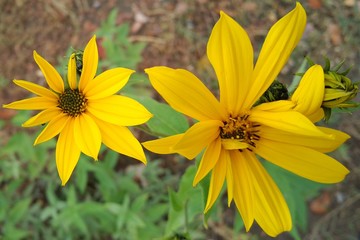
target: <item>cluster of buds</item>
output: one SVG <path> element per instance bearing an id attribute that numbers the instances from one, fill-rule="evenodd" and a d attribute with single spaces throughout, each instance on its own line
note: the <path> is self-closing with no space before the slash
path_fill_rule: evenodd
<path id="1" fill-rule="evenodd" d="M 349 108 L 353 108 L 359 106 L 359 103 L 354 102 L 350 100 L 355 98 L 359 90 L 359 83 L 354 83 L 346 76 L 349 72 L 350 68 L 342 72 L 338 72 L 344 63 L 342 62 L 332 69 L 330 67 L 330 61 L 326 58 L 326 64 L 324 68 L 325 91 L 324 98 L 322 105 L 325 113 L 325 120 L 329 119 L 331 115 L 331 110 L 335 108 L 345 109 Z"/>

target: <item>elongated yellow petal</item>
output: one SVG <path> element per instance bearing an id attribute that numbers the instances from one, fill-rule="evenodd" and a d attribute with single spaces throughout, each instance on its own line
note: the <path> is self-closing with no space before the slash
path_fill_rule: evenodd
<path id="1" fill-rule="evenodd" d="M 115 68 L 106 71 L 97 76 L 91 81 L 87 85 L 83 92 L 88 99 L 98 99 L 107 97 L 112 95 L 118 92 L 128 81 L 130 76 L 134 71 L 129 69 L 123 68 Z"/>
<path id="2" fill-rule="evenodd" d="M 27 81 L 21 80 L 13 80 L 14 83 L 19 86 L 31 92 L 40 96 L 45 97 L 52 99 L 58 99 L 58 95 L 50 90 L 37 84 L 32 83 Z"/>
<path id="3" fill-rule="evenodd" d="M 253 160 L 248 158 L 242 152 L 236 151 L 230 151 L 230 155 L 232 167 L 234 186 L 233 192 L 234 196 L 234 201 L 241 216 L 245 226 L 247 232 L 252 225 L 254 220 L 254 194 L 251 170 L 249 166 L 248 161 Z"/>
<path id="4" fill-rule="evenodd" d="M 220 129 L 219 127 L 223 125 L 222 121 L 214 120 L 205 121 L 199 122 L 195 124 L 185 132 L 184 136 L 180 140 L 174 147 L 174 150 L 189 159 L 193 159 L 207 146 L 217 138 L 219 137 Z"/>
<path id="5" fill-rule="evenodd" d="M 295 107 L 295 103 L 291 101 L 287 100 L 278 100 L 278 101 L 263 103 L 251 109 L 254 109 L 252 110 L 270 111 L 278 111 L 276 112 L 283 111 L 287 111 L 292 109 Z"/>
<path id="6" fill-rule="evenodd" d="M 300 113 L 295 111 L 276 112 L 268 111 L 259 111 L 253 110 L 249 118 L 251 121 L 259 123 L 259 124 L 267 126 L 294 134 L 299 135 L 326 137 L 326 134 L 319 130 L 310 120 Z"/>
<path id="7" fill-rule="evenodd" d="M 175 135 L 159 139 L 145 142 L 142 143 L 143 146 L 150 151 L 160 154 L 170 154 L 175 153 L 174 147 L 180 140 L 184 135 L 185 134 L 179 134 Z"/>
<path id="8" fill-rule="evenodd" d="M 342 181 L 349 172 L 343 165 L 331 157 L 312 149 L 291 144 L 276 142 L 265 139 L 261 139 L 256 146 L 256 153 L 265 159 L 285 169 L 310 180 L 322 183 L 336 183 Z"/>
<path id="9" fill-rule="evenodd" d="M 70 118 L 68 123 L 61 132 L 58 139 L 56 147 L 56 164 L 59 176 L 62 182 L 63 187 L 67 183 L 79 159 L 80 155 L 80 150 L 75 142 L 74 135 L 74 118 Z"/>
<path id="10" fill-rule="evenodd" d="M 221 17 L 215 25 L 210 36 L 207 47 L 207 54 L 212 65 L 216 73 L 219 82 L 221 103 L 225 105 L 229 112 L 234 115 L 238 114 L 243 105 L 244 100 L 249 90 L 253 68 L 253 49 L 249 37 L 243 28 L 234 20 L 223 12 L 220 12 Z"/>
<path id="11" fill-rule="evenodd" d="M 77 87 L 77 79 L 76 62 L 75 53 L 74 53 L 70 56 L 68 64 L 68 83 L 70 88 L 72 89 L 76 89 Z"/>
<path id="12" fill-rule="evenodd" d="M 54 67 L 43 58 L 35 51 L 34 50 L 33 55 L 35 61 L 44 75 L 45 79 L 49 86 L 52 90 L 58 93 L 60 93 L 64 92 L 64 84 L 63 80 L 59 74 Z"/>
<path id="13" fill-rule="evenodd" d="M 319 108 L 318 110 L 312 113 L 307 115 L 307 116 L 311 122 L 315 123 L 319 121 L 324 118 L 325 113 L 324 112 L 323 108 Z"/>
<path id="14" fill-rule="evenodd" d="M 220 119 L 226 119 L 227 115 L 225 111 L 221 106 L 217 99 L 214 96 L 198 78 L 188 71 L 180 69 L 174 69 L 166 67 L 152 67 L 144 70 L 149 76 L 150 81 L 153 86 L 166 101 L 176 110 L 198 120 Z"/>
<path id="15" fill-rule="evenodd" d="M 136 159 L 146 164 L 146 158 L 143 150 L 141 145 L 128 128 L 121 126 L 119 126 L 102 121 L 100 119 L 93 117 L 96 123 L 99 127 L 101 134 L 103 143 L 108 147 L 113 150 L 117 152 Z"/>
<path id="16" fill-rule="evenodd" d="M 228 154 L 228 157 L 226 157 L 227 164 L 226 179 L 227 184 L 228 202 L 228 207 L 230 207 L 234 194 L 234 175 L 232 167 L 231 160 L 230 156 Z M 222 151 L 228 151 L 223 149 L 222 149 Z"/>
<path id="17" fill-rule="evenodd" d="M 75 118 L 74 127 L 74 135 L 75 141 L 78 146 L 82 152 L 98 161 L 98 155 L 101 145 L 102 140 L 100 131 L 98 125 L 94 121 L 92 117 L 87 114 L 82 114 Z"/>
<path id="18" fill-rule="evenodd" d="M 34 145 L 36 145 L 49 140 L 59 134 L 67 123 L 70 117 L 63 113 L 60 113 L 60 114 L 53 118 L 46 126 L 36 139 L 34 143 Z"/>
<path id="19" fill-rule="evenodd" d="M 34 98 L 30 98 L 13 102 L 8 104 L 4 104 L 3 106 L 4 108 L 8 108 L 20 110 L 41 110 L 54 107 L 58 105 L 57 100 L 44 97 L 32 97 Z"/>
<path id="20" fill-rule="evenodd" d="M 212 171 L 207 201 L 204 212 L 205 213 L 210 209 L 218 197 L 220 193 L 223 186 L 226 175 L 228 161 L 224 160 L 225 156 L 224 155 L 223 157 L 221 153 L 220 157 Z M 226 154 L 225 151 L 224 154 Z"/>
<path id="21" fill-rule="evenodd" d="M 306 116 L 308 116 L 312 114 L 320 109 L 324 98 L 324 92 L 325 86 L 323 68 L 319 65 L 314 65 L 306 71 L 300 82 L 300 83 L 296 90 L 290 99 L 296 104 L 295 110 L 298 111 Z"/>
<path id="22" fill-rule="evenodd" d="M 292 222 L 290 212 L 285 200 L 283 196 L 275 183 L 258 160 L 256 159 L 255 155 L 247 151 L 244 151 L 244 156 L 247 160 L 247 164 L 251 170 L 252 176 L 251 181 L 253 185 L 254 191 L 254 211 L 255 219 L 264 231 L 269 235 L 273 237 L 277 236 L 280 233 L 286 231 L 290 231 L 292 227 Z"/>
<path id="23" fill-rule="evenodd" d="M 206 149 L 199 164 L 198 169 L 193 181 L 193 186 L 197 185 L 199 181 L 201 181 L 214 167 L 218 160 L 220 155 L 221 145 L 221 140 L 222 139 L 218 138 L 216 140 L 211 143 L 210 144 Z"/>
<path id="24" fill-rule="evenodd" d="M 271 141 L 286 143 L 292 143 L 290 144 L 311 148 L 318 151 L 323 152 L 329 152 L 333 151 L 337 148 L 348 139 L 351 137 L 343 132 L 328 128 L 318 127 L 318 129 L 326 134 L 332 137 L 308 136 L 300 135 L 296 135 L 266 126 L 262 126 L 261 131 L 261 139 L 267 139 Z"/>
<path id="25" fill-rule="evenodd" d="M 227 150 L 234 150 L 245 149 L 249 147 L 249 144 L 236 139 L 222 139 L 221 142 L 223 148 Z"/>
<path id="26" fill-rule="evenodd" d="M 96 36 L 94 35 L 90 40 L 86 46 L 84 50 L 83 57 L 83 65 L 82 72 L 80 77 L 79 86 L 80 91 L 84 91 L 89 82 L 93 80 L 95 76 L 97 70 L 98 62 L 98 50 L 96 42 Z"/>
<path id="27" fill-rule="evenodd" d="M 36 115 L 32 117 L 22 124 L 22 127 L 31 127 L 40 125 L 46 123 L 50 121 L 59 115 L 63 114 L 62 113 L 61 110 L 57 107 L 51 107 L 53 108 L 49 108 L 42 111 Z"/>
<path id="28" fill-rule="evenodd" d="M 123 126 L 131 126 L 138 125 L 144 123 L 150 119 L 152 115 L 145 107 L 135 100 L 128 97 L 117 95 L 113 95 L 105 98 L 89 100 L 87 110 L 92 114 L 98 118 L 102 120 L 116 125 Z"/>
<path id="29" fill-rule="evenodd" d="M 299 41 L 305 28 L 306 20 L 306 12 L 298 1 L 295 8 L 273 25 L 268 34 L 263 45 L 253 72 L 253 79 L 251 89 L 249 93 L 246 97 L 244 106 L 252 106 L 268 88 L 275 79 L 287 61 L 294 48 L 295 48 Z"/>

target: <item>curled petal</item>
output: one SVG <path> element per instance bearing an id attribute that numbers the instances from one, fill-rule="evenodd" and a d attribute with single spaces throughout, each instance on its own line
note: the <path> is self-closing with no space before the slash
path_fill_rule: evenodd
<path id="1" fill-rule="evenodd" d="M 84 91 L 89 82 L 93 80 L 95 76 L 97 70 L 98 62 L 98 50 L 96 42 L 96 36 L 94 35 L 90 40 L 86 46 L 84 50 L 83 57 L 83 65 L 82 72 L 80 77 L 79 86 L 80 91 Z"/>
<path id="2" fill-rule="evenodd" d="M 70 56 L 68 64 L 68 83 L 70 88 L 73 89 L 77 88 L 77 77 L 76 64 L 76 60 L 75 53 L 74 53 Z"/>
<path id="3" fill-rule="evenodd" d="M 324 98 L 324 92 L 325 86 L 323 68 L 319 65 L 314 65 L 306 71 L 300 82 L 300 83 L 296 90 L 290 99 L 296 104 L 295 110 L 301 113 L 306 116 L 309 116 L 314 113 L 320 109 Z"/>

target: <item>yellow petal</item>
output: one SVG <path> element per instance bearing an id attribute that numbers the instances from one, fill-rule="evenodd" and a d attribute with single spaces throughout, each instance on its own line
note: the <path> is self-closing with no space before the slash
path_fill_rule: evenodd
<path id="1" fill-rule="evenodd" d="M 58 95 L 50 90 L 37 84 L 32 83 L 27 81 L 21 80 L 13 80 L 14 83 L 19 86 L 31 92 L 40 96 L 45 97 L 52 99 L 58 99 Z"/>
<path id="2" fill-rule="evenodd" d="M 214 167 L 218 160 L 220 155 L 221 145 L 221 140 L 222 139 L 218 138 L 216 140 L 211 143 L 210 144 L 206 149 L 199 164 L 198 169 L 193 181 L 193 186 L 197 185 L 199 181 L 201 181 Z"/>
<path id="3" fill-rule="evenodd" d="M 22 127 L 31 127 L 43 124 L 48 122 L 57 117 L 57 116 L 62 114 L 61 110 L 57 107 L 51 107 L 53 108 L 49 108 L 42 111 L 36 115 L 32 117 L 22 124 Z"/>
<path id="4" fill-rule="evenodd" d="M 123 126 L 131 126 L 138 125 L 144 123 L 150 119 L 152 115 L 145 107 L 135 100 L 128 97 L 117 95 L 114 95 L 101 99 L 89 100 L 87 110 L 92 114 L 98 118 L 102 120 L 116 125 Z"/>
<path id="5" fill-rule="evenodd" d="M 221 103 L 222 103 L 226 106 L 228 111 L 233 115 L 238 114 L 243 105 L 244 100 L 249 90 L 253 68 L 253 49 L 249 37 L 243 28 L 234 20 L 223 12 L 220 12 L 221 17 L 215 25 L 210 36 L 207 47 L 207 54 L 212 65 L 216 73 L 219 82 Z"/>
<path id="6" fill-rule="evenodd" d="M 184 135 L 185 134 L 179 134 L 171 136 L 162 138 L 161 139 L 153 140 L 145 142 L 142 143 L 143 146 L 150 151 L 160 154 L 170 154 L 175 153 L 175 150 L 173 148 L 180 140 Z"/>
<path id="7" fill-rule="evenodd" d="M 62 182 L 63 187 L 69 179 L 77 163 L 80 156 L 80 150 L 75 142 L 74 135 L 74 118 L 70 118 L 68 123 L 61 132 L 58 139 L 56 147 L 56 164 L 59 176 Z"/>
<path id="8" fill-rule="evenodd" d="M 270 162 L 307 179 L 322 183 L 336 183 L 342 181 L 349 172 L 343 165 L 331 157 L 312 149 L 287 143 L 276 142 L 265 139 L 261 139 L 257 143 L 255 152 Z"/>
<path id="9" fill-rule="evenodd" d="M 64 83 L 61 77 L 54 67 L 50 64 L 35 51 L 32 53 L 37 64 L 41 70 L 50 88 L 54 91 L 58 93 L 63 93 L 64 91 Z"/>
<path id="10" fill-rule="evenodd" d="M 314 65 L 306 71 L 300 82 L 300 83 L 296 90 L 290 99 L 297 105 L 294 110 L 298 111 L 307 117 L 320 109 L 324 98 L 324 92 L 325 86 L 323 68 L 319 65 Z"/>
<path id="11" fill-rule="evenodd" d="M 44 97 L 32 97 L 34 98 L 30 98 L 13 102 L 8 104 L 4 104 L 3 106 L 4 108 L 8 108 L 20 110 L 41 110 L 54 107 L 58 105 L 58 104 L 57 100 Z"/>
<path id="12" fill-rule="evenodd" d="M 94 117 L 95 122 L 99 127 L 101 134 L 103 143 L 108 147 L 113 150 L 117 152 L 136 159 L 146 164 L 146 158 L 143 150 L 141 145 L 128 128 L 121 126 L 119 126 L 102 121 Z"/>
<path id="13" fill-rule="evenodd" d="M 112 95 L 118 92 L 128 81 L 130 76 L 134 71 L 129 69 L 123 68 L 115 68 L 106 71 L 97 76 L 91 81 L 87 85 L 83 92 L 88 99 L 98 99 L 107 97 Z"/>
<path id="14" fill-rule="evenodd" d="M 319 108 L 318 110 L 312 113 L 307 115 L 307 116 L 311 122 L 315 123 L 323 119 L 325 114 L 324 115 L 324 111 L 323 108 Z"/>
<path id="15" fill-rule="evenodd" d="M 68 66 L 68 83 L 70 88 L 72 89 L 76 89 L 77 87 L 77 79 L 76 62 L 75 53 L 72 53 L 69 59 Z"/>
<path id="16" fill-rule="evenodd" d="M 53 118 L 46 126 L 36 139 L 34 143 L 34 145 L 36 145 L 49 140 L 59 134 L 67 123 L 70 117 L 63 113 L 60 113 L 60 114 Z"/>
<path id="17" fill-rule="evenodd" d="M 277 236 L 280 233 L 286 231 L 290 231 L 292 227 L 292 222 L 290 212 L 285 200 L 283 196 L 275 183 L 255 156 L 255 155 L 247 151 L 244 151 L 244 155 L 247 160 L 247 164 L 251 170 L 252 176 L 251 182 L 252 182 L 254 190 L 254 212 L 256 221 L 267 234 L 273 237 Z"/>
<path id="18" fill-rule="evenodd" d="M 226 119 L 227 115 L 225 111 L 221 106 L 217 99 L 214 96 L 198 78 L 188 71 L 180 69 L 173 69 L 166 67 L 155 67 L 144 70 L 149 76 L 150 81 L 152 85 L 167 102 L 176 110 L 198 120 L 220 119 Z"/>
<path id="19" fill-rule="evenodd" d="M 249 147 L 249 144 L 245 142 L 241 142 L 240 140 L 232 139 L 222 139 L 221 142 L 223 148 L 227 150 L 232 150 L 245 149 Z"/>
<path id="20" fill-rule="evenodd" d="M 306 12 L 298 1 L 295 8 L 273 25 L 268 34 L 263 45 L 253 72 L 253 79 L 251 88 L 249 94 L 246 96 L 244 106 L 252 106 L 268 88 L 275 79 L 287 61 L 294 48 L 295 48 L 299 41 L 305 28 L 306 20 Z"/>
<path id="21" fill-rule="evenodd" d="M 174 150 L 189 159 L 193 159 L 207 146 L 217 138 L 219 137 L 220 127 L 224 124 L 220 121 L 212 120 L 205 121 L 199 122 L 195 124 L 185 132 L 184 136 L 180 140 L 174 147 Z"/>
<path id="22" fill-rule="evenodd" d="M 241 216 L 245 226 L 247 232 L 252 225 L 254 220 L 254 200 L 253 185 L 251 173 L 251 169 L 249 167 L 248 161 L 252 161 L 252 158 L 246 158 L 243 153 L 248 151 L 241 152 L 237 151 L 229 151 L 231 160 L 233 176 L 233 181 L 234 187 L 233 191 L 234 197 L 234 201 Z"/>
<path id="23" fill-rule="evenodd" d="M 261 125 L 267 126 L 298 135 L 300 135 L 326 137 L 326 134 L 319 130 L 310 120 L 300 113 L 295 111 L 276 112 L 268 111 L 259 111 L 253 110 L 249 118 L 251 121 L 259 123 Z"/>
<path id="24" fill-rule="evenodd" d="M 82 152 L 98 161 L 98 155 L 101 145 L 102 140 L 100 131 L 97 125 L 94 121 L 92 117 L 87 114 L 82 114 L 75 118 L 74 127 L 74 135 L 75 141 L 78 146 Z"/>
<path id="25" fill-rule="evenodd" d="M 231 158 L 230 157 L 226 157 L 227 165 L 226 178 L 227 184 L 228 202 L 228 207 L 230 207 L 234 194 L 234 175 L 231 162 Z M 228 151 L 223 149 L 222 149 L 222 151 Z"/>
<path id="26" fill-rule="evenodd" d="M 295 103 L 291 101 L 287 100 L 280 100 L 276 101 L 264 103 L 263 103 L 251 109 L 254 109 L 252 110 L 270 111 L 287 111 L 292 109 L 295 107 Z"/>
<path id="27" fill-rule="evenodd" d="M 227 165 L 228 161 L 224 160 L 225 156 L 221 156 L 223 155 L 221 153 L 220 157 L 212 171 L 207 201 L 204 212 L 205 213 L 211 208 L 218 197 L 224 183 L 225 178 L 227 170 Z"/>
<path id="28" fill-rule="evenodd" d="M 326 137 L 312 136 L 296 135 L 266 126 L 262 126 L 261 131 L 261 139 L 267 139 L 273 141 L 285 143 L 292 143 L 290 144 L 311 148 L 318 151 L 323 152 L 329 152 L 333 151 L 337 148 L 348 139 L 351 137 L 343 132 L 328 128 L 318 127 L 318 129 L 326 134 Z"/>
<path id="29" fill-rule="evenodd" d="M 94 35 L 90 40 L 86 46 L 83 55 L 83 65 L 82 72 L 80 77 L 79 86 L 80 91 L 84 91 L 89 82 L 93 80 L 95 76 L 97 70 L 98 62 L 98 51 L 96 41 L 96 36 Z"/>

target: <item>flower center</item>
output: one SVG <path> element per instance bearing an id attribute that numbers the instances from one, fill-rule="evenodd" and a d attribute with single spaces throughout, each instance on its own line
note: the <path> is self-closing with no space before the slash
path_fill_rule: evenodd
<path id="1" fill-rule="evenodd" d="M 261 138 L 258 134 L 260 130 L 259 131 L 260 124 L 254 122 L 248 121 L 249 115 L 244 115 L 235 117 L 235 118 L 231 117 L 226 121 L 223 122 L 224 126 L 220 128 L 220 138 L 226 141 L 229 140 L 236 140 L 247 145 L 248 146 L 256 147 L 256 142 Z M 247 147 L 247 149 L 251 150 L 251 149 Z"/>
<path id="2" fill-rule="evenodd" d="M 62 109 L 63 112 L 73 117 L 75 117 L 85 112 L 87 104 L 87 100 L 83 94 L 77 89 L 73 89 L 67 88 L 69 89 L 65 89 L 64 93 L 60 94 L 58 101 L 59 105 L 57 106 Z"/>

